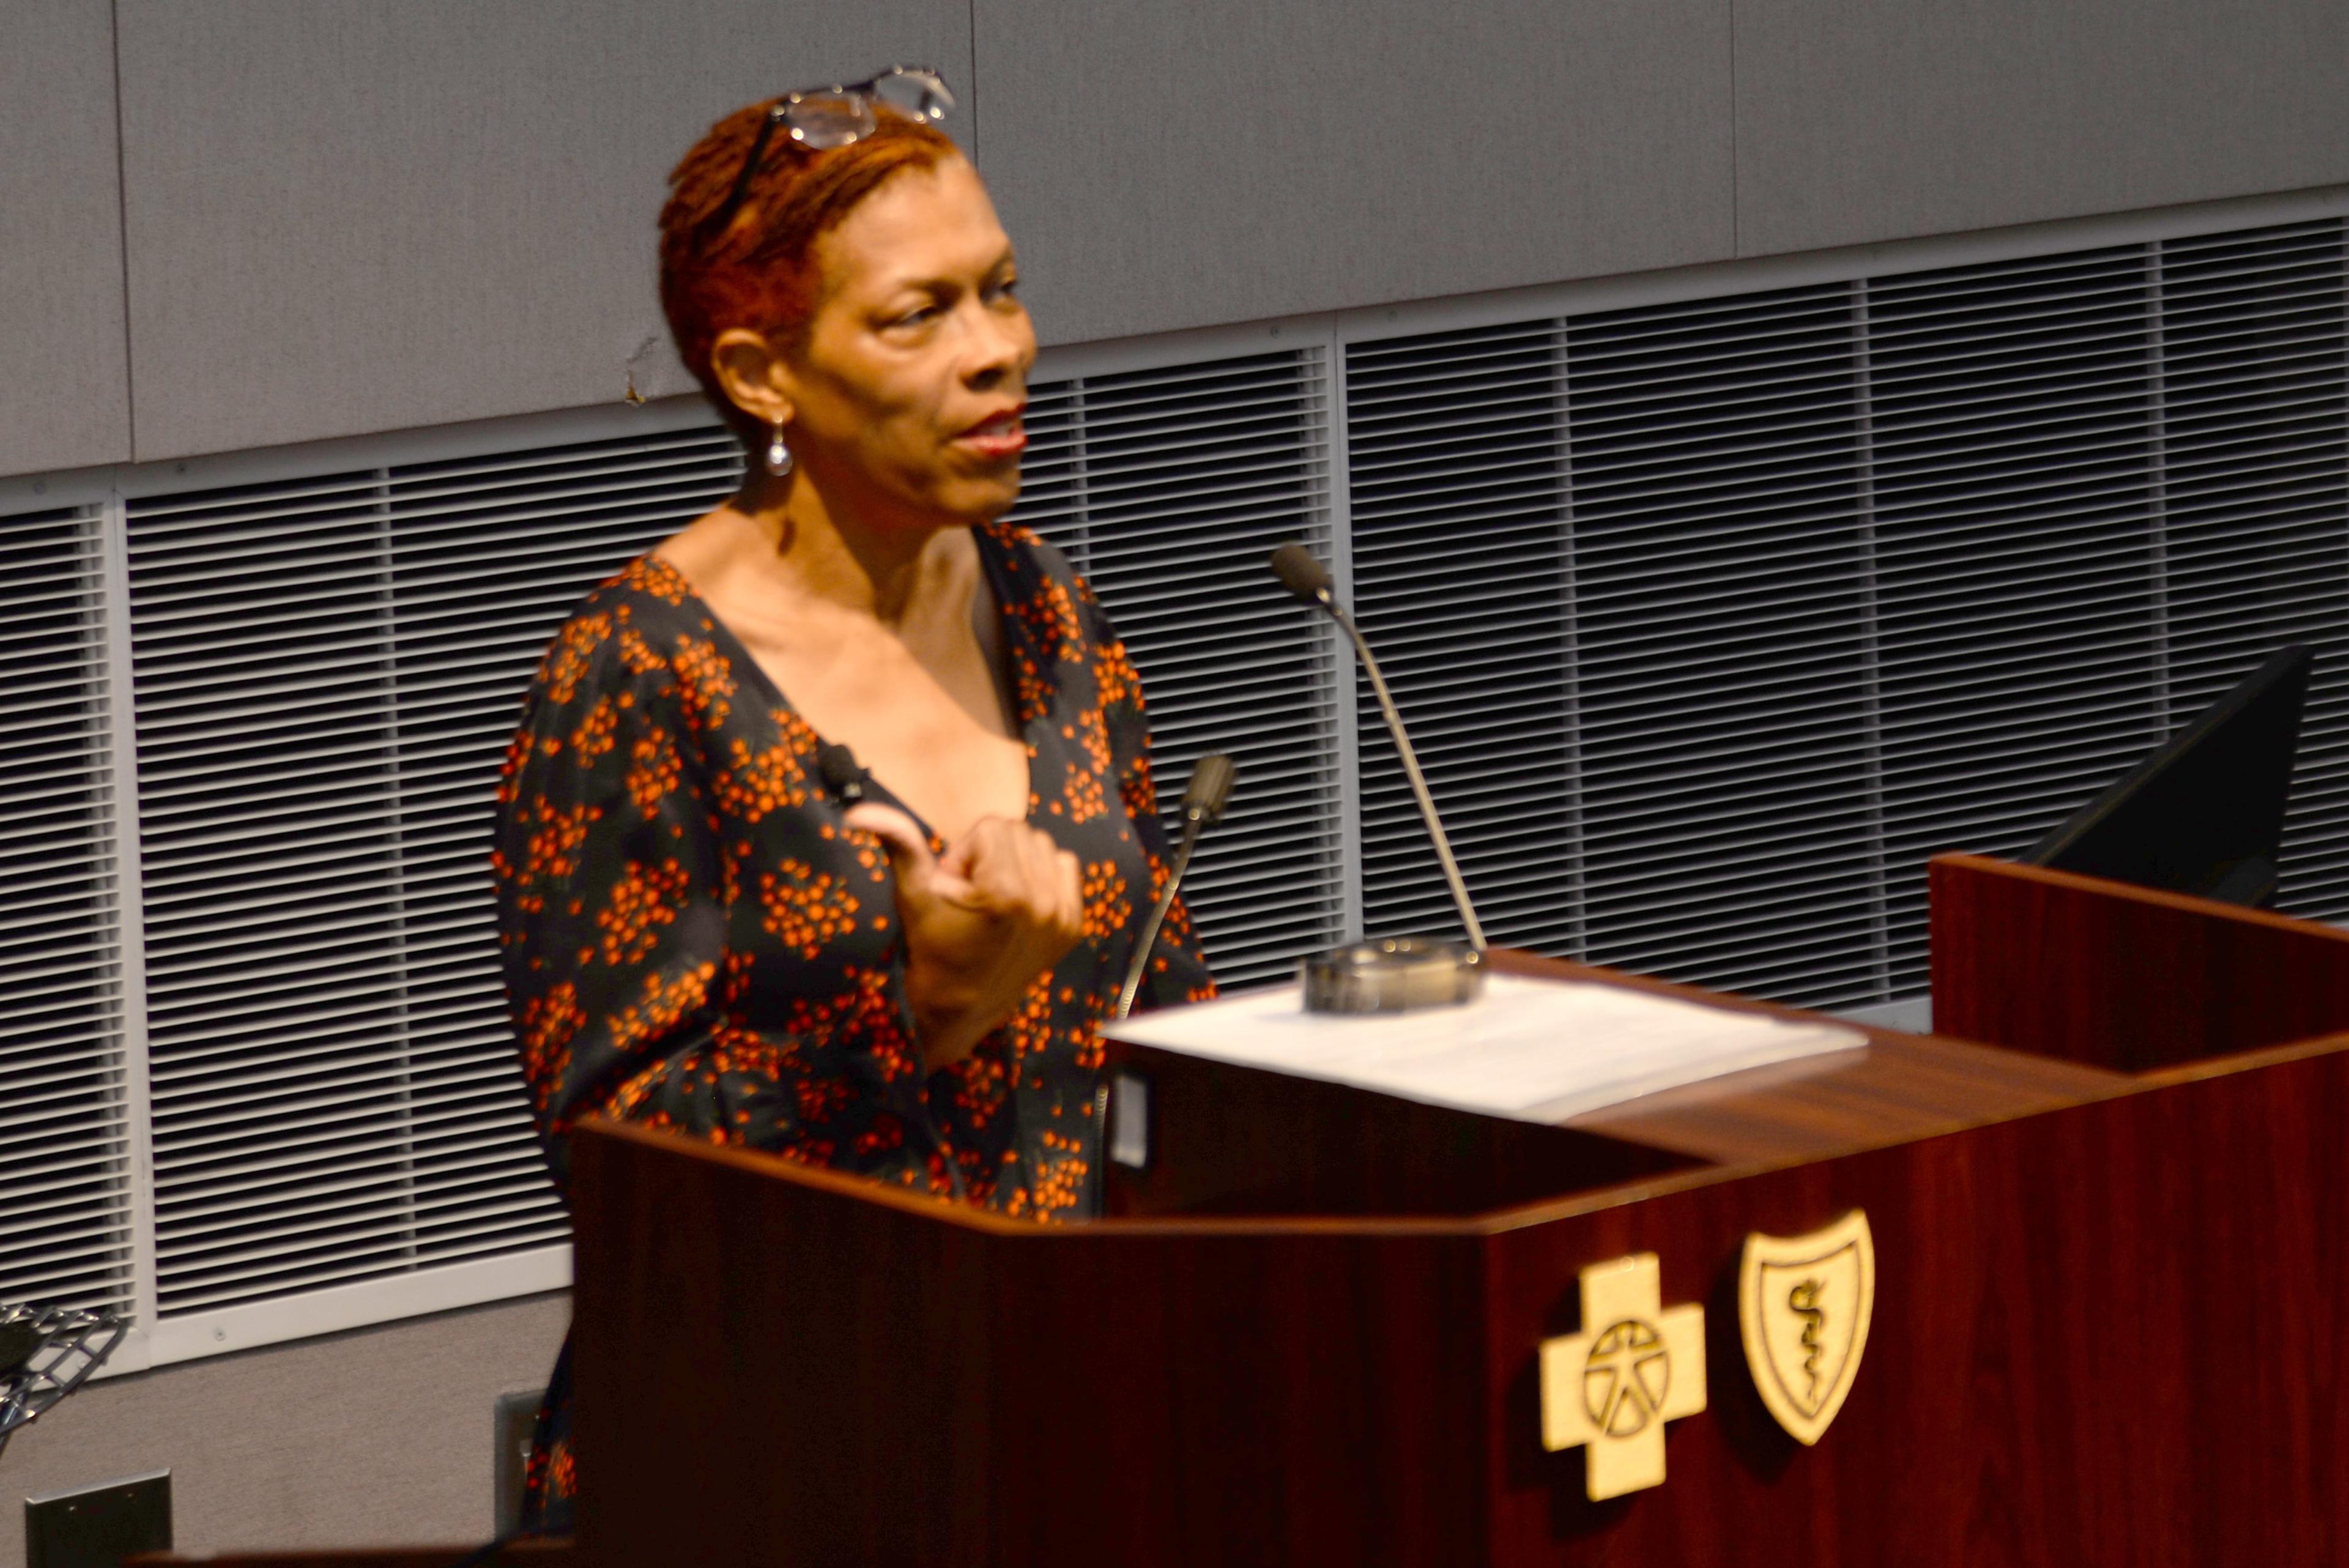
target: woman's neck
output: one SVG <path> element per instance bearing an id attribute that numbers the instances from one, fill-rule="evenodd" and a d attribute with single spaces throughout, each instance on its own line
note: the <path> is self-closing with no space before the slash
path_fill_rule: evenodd
<path id="1" fill-rule="evenodd" d="M 781 480 L 754 475 L 730 504 L 768 545 L 752 568 L 787 590 L 868 616 L 895 630 L 941 607 L 959 613 L 968 606 L 967 530 L 944 523 L 926 525 L 905 521 L 881 527 L 866 525 L 804 473 Z M 959 597 L 963 604 L 948 607 L 936 603 L 940 593 Z"/>

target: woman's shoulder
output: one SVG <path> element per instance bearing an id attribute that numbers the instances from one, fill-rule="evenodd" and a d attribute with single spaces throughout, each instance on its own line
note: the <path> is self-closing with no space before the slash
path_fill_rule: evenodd
<path id="1" fill-rule="evenodd" d="M 667 629 L 688 627 L 707 631 L 709 626 L 709 614 L 680 569 L 649 550 L 628 560 L 612 575 L 592 587 L 572 610 L 569 621 L 594 620 L 599 617 L 616 625 L 643 624 Z"/>
<path id="2" fill-rule="evenodd" d="M 1088 660 L 1098 648 L 1117 639 L 1098 599 L 1061 551 L 1028 528 L 999 522 L 984 525 L 980 533 L 1001 566 L 1006 614 L 1026 626 L 1042 655 L 1070 661 Z"/>
<path id="3" fill-rule="evenodd" d="M 999 522 L 984 525 L 980 530 L 1002 562 L 1013 593 L 1029 602 L 1030 613 L 1044 618 L 1073 620 L 1081 624 L 1084 635 L 1100 641 L 1115 637 L 1105 612 L 1090 584 L 1058 546 L 1024 525 Z"/>
<path id="4" fill-rule="evenodd" d="M 978 532 L 988 542 L 1016 580 L 1024 573 L 1038 583 L 1056 583 L 1066 591 L 1091 593 L 1062 551 L 1030 528 L 1015 524 L 999 521 L 981 525 Z"/>
<path id="5" fill-rule="evenodd" d="M 650 551 L 633 558 L 592 589 L 576 604 L 551 639 L 536 677 L 543 697 L 558 704 L 569 704 L 584 684 L 603 687 L 650 684 L 657 689 L 673 689 L 680 678 L 698 675 L 714 654 L 715 624 L 680 571 Z"/>

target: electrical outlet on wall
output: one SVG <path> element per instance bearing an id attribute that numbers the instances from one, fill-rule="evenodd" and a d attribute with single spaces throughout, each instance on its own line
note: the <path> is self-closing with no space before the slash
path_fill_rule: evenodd
<path id="1" fill-rule="evenodd" d="M 494 1534 L 504 1537 L 520 1525 L 526 1468 L 537 1411 L 543 1401 L 544 1389 L 503 1394 L 496 1400 L 493 1416 L 495 1448 L 494 1474 Z"/>
<path id="2" fill-rule="evenodd" d="M 27 1568 L 116 1568 L 124 1555 L 172 1548 L 170 1472 L 166 1470 L 126 1478 L 98 1486 L 27 1498 L 25 1508 Z"/>

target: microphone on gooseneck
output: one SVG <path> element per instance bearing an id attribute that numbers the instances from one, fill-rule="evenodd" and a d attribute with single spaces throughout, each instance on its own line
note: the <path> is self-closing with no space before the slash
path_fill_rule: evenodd
<path id="1" fill-rule="evenodd" d="M 851 749 L 843 744 L 826 742 L 817 747 L 817 768 L 825 786 L 844 804 L 854 805 L 864 801 L 865 794 L 865 772 L 857 762 Z"/>
<path id="2" fill-rule="evenodd" d="M 1166 882 L 1140 935 L 1112 1017 L 1123 1020 L 1130 1013 L 1163 924 L 1170 912 L 1201 834 L 1219 821 L 1228 801 L 1237 772 L 1231 757 L 1217 752 L 1202 756 L 1193 768 L 1180 807 L 1182 832 Z"/>
<path id="3" fill-rule="evenodd" d="M 1301 544 L 1294 541 L 1280 545 L 1271 556 L 1271 569 L 1296 597 L 1326 612 L 1345 634 L 1368 677 L 1434 847 L 1464 926 L 1474 949 L 1480 954 L 1486 946 L 1484 933 L 1400 714 L 1373 655 L 1353 620 L 1336 601 L 1330 571 Z"/>

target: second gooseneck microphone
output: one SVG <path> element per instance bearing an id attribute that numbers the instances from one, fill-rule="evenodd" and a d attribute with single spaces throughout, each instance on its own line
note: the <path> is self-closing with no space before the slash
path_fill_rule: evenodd
<path id="1" fill-rule="evenodd" d="M 1271 568 L 1285 587 L 1299 599 L 1326 612 L 1346 635 L 1369 680 L 1421 812 L 1471 945 L 1480 954 L 1486 947 L 1484 933 L 1400 714 L 1373 655 L 1353 620 L 1336 601 L 1329 571 L 1302 544 L 1292 541 L 1280 545 L 1271 556 Z"/>
<path id="2" fill-rule="evenodd" d="M 1129 1015 L 1162 927 L 1172 908 L 1201 834 L 1219 821 L 1230 796 L 1237 770 L 1231 757 L 1216 752 L 1201 757 L 1193 768 L 1181 805 L 1182 831 L 1167 879 L 1142 930 L 1112 1015 L 1121 1020 Z"/>

